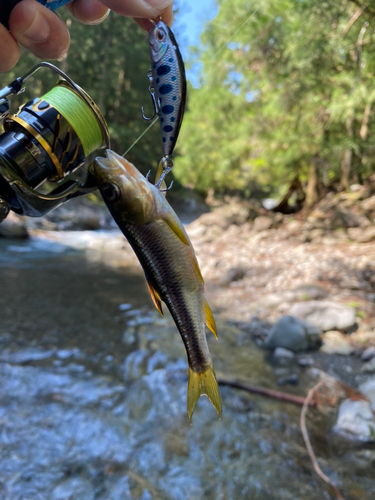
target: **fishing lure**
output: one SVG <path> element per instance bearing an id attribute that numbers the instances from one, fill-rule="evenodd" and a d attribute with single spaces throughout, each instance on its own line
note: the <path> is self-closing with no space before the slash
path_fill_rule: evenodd
<path id="1" fill-rule="evenodd" d="M 151 69 L 147 74 L 150 83 L 149 90 L 153 101 L 154 109 L 154 115 L 151 119 L 146 117 L 142 107 L 142 115 L 145 120 L 153 120 L 157 114 L 159 116 L 162 136 L 164 156 L 162 160 L 163 172 L 156 187 L 160 187 L 166 175 L 173 167 L 173 160 L 172 155 L 176 144 L 184 113 L 186 98 L 186 79 L 184 63 L 179 49 L 173 33 L 167 25 L 160 19 L 149 33 L 149 45 L 151 65 Z"/>

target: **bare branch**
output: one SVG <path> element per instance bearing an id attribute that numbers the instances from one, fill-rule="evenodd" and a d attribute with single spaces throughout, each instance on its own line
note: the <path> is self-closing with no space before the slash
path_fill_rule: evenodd
<path id="1" fill-rule="evenodd" d="M 330 485 L 335 495 L 338 500 L 345 500 L 333 482 L 324 474 L 319 465 L 311 444 L 308 434 L 306 426 L 306 415 L 310 402 L 312 402 L 315 392 L 326 382 L 322 381 L 316 385 L 309 391 L 302 408 L 300 420 L 300 424 L 302 433 L 305 443 L 308 452 L 310 457 L 315 471 L 320 478 L 328 484 Z"/>
<path id="2" fill-rule="evenodd" d="M 219 385 L 224 385 L 244 390 L 253 393 L 265 396 L 271 398 L 280 400 L 301 406 L 305 405 L 305 398 L 287 393 L 272 390 L 256 386 L 245 384 L 241 382 L 233 381 L 225 379 L 218 379 Z M 316 406 L 314 401 L 309 401 L 309 406 L 314 407 Z"/>

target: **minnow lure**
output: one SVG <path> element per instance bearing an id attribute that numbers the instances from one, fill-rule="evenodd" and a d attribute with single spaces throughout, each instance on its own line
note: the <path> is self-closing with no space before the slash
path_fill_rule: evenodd
<path id="1" fill-rule="evenodd" d="M 158 188 L 166 175 L 173 167 L 173 161 L 172 156 L 178 137 L 184 113 L 186 98 L 186 79 L 184 63 L 175 38 L 169 27 L 160 19 L 149 34 L 149 44 L 151 65 L 151 69 L 148 73 L 149 83 L 150 81 L 149 91 L 152 97 L 155 111 L 153 118 L 146 118 L 142 110 L 143 119 L 151 120 L 157 115 L 159 116 L 162 135 L 164 157 L 163 160 L 163 173 Z"/>
<path id="2" fill-rule="evenodd" d="M 189 366 L 189 374 L 187 406 L 190 421 L 198 399 L 203 394 L 207 395 L 220 416 L 221 412 L 221 399 L 206 339 L 205 323 L 217 338 L 215 322 L 209 306 L 204 296 L 204 283 L 193 248 L 183 226 L 161 191 L 147 180 L 134 166 L 115 153 L 107 150 L 107 158 L 97 158 L 93 167 L 93 173 L 96 177 L 98 186 L 105 202 L 115 221 L 133 248 L 144 271 L 152 299 L 158 311 L 162 314 L 162 301 L 166 304 L 176 324 L 186 348 Z"/>

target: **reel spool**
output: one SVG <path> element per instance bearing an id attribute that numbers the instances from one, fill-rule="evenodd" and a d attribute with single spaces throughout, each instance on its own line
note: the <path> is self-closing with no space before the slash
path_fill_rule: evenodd
<path id="1" fill-rule="evenodd" d="M 19 214 L 31 216 L 41 216 L 71 198 L 93 191 L 95 187 L 94 179 L 88 178 L 84 184 L 70 180 L 61 183 L 64 178 L 82 166 L 88 156 L 99 148 L 110 148 L 108 127 L 102 114 L 92 99 L 63 72 L 52 64 L 43 62 L 38 65 L 25 76 L 16 80 L 9 86 L 0 91 L 0 121 L 4 121 L 4 133 L 0 135 L 0 222 L 7 207 Z M 43 96 L 32 100 L 23 105 L 16 115 L 9 115 L 9 96 L 19 94 L 24 91 L 25 81 L 41 67 L 46 67 L 58 73 L 62 79 L 48 92 Z M 35 189 L 47 181 L 59 183 L 57 188 L 46 196 Z"/>

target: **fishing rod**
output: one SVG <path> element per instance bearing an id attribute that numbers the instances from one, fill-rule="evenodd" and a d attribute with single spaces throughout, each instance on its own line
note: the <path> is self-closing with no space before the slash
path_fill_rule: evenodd
<path id="1" fill-rule="evenodd" d="M 71 174 L 83 165 L 88 157 L 97 150 L 110 147 L 109 133 L 105 119 L 97 106 L 87 93 L 59 68 L 47 62 L 41 62 L 22 77 L 18 78 L 0 90 L 0 122 L 5 130 L 0 136 L 0 222 L 5 219 L 11 209 L 17 214 L 35 217 L 42 216 L 72 198 L 90 193 L 96 189 L 96 181 L 89 172 L 84 182 L 69 178 L 64 181 L 65 177 Z M 42 68 L 55 72 L 60 78 L 57 84 L 48 92 L 41 97 L 34 98 L 22 105 L 16 115 L 10 112 L 11 98 L 24 92 L 27 80 Z M 37 189 L 47 181 L 57 183 L 57 187 L 47 194 Z"/>

